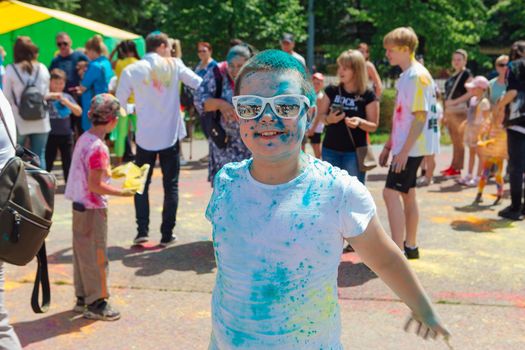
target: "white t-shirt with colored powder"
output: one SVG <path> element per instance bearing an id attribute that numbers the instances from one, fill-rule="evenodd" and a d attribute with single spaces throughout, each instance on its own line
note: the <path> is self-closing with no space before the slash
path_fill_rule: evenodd
<path id="1" fill-rule="evenodd" d="M 89 170 L 103 170 L 103 182 L 109 183 L 111 174 L 109 150 L 104 141 L 89 131 L 83 133 L 77 141 L 73 154 L 70 169 L 69 176 L 65 191 L 65 197 L 74 202 L 81 203 L 88 209 L 98 209 L 107 208 L 107 195 L 102 195 L 89 191 L 88 184 L 88 180 Z"/>
<path id="2" fill-rule="evenodd" d="M 437 107 L 437 100 L 435 82 L 426 68 L 418 62 L 413 62 L 411 66 L 405 71 L 401 75 L 396 85 L 397 94 L 393 120 L 392 135 L 392 154 L 396 155 L 400 153 L 409 134 L 412 122 L 415 119 L 414 112 L 426 112 L 426 121 L 422 132 L 409 153 L 409 157 L 417 157 L 439 153 L 439 133 Z"/>
<path id="3" fill-rule="evenodd" d="M 337 294 L 337 275 L 344 238 L 357 236 L 363 233 L 377 210 L 370 193 L 356 178 L 326 162 L 308 156 L 308 164 L 300 175 L 290 182 L 279 185 L 268 185 L 257 182 L 250 174 L 251 160 L 228 164 L 215 176 L 214 191 L 206 212 L 206 218 L 212 222 L 215 254 L 218 270 L 212 298 L 212 335 L 209 349 L 295 350 L 300 349 L 342 349 L 340 338 L 341 327 Z"/>

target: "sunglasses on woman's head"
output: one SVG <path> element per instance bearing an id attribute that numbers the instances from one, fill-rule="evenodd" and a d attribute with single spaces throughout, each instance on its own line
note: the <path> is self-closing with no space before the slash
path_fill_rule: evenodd
<path id="1" fill-rule="evenodd" d="M 497 67 L 505 67 L 508 65 L 504 63 L 499 63 L 498 62 Z"/>
<path id="2" fill-rule="evenodd" d="M 297 94 L 292 94 L 290 95 L 279 95 L 268 98 L 252 95 L 244 95 L 234 96 L 232 99 L 233 105 L 236 112 L 241 119 L 249 120 L 257 118 L 262 115 L 267 105 L 269 104 L 274 113 L 280 118 L 285 119 L 294 119 L 298 118 L 303 110 L 304 103 L 309 109 L 310 105 L 310 101 L 306 96 Z"/>

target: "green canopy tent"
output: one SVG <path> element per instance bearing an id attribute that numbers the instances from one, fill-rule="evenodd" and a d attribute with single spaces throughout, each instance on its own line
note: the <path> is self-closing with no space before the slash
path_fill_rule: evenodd
<path id="1" fill-rule="evenodd" d="M 101 35 L 110 52 L 121 40 L 132 40 L 136 43 L 139 54 L 143 56 L 145 49 L 145 42 L 141 36 L 65 12 L 32 5 L 13 0 L 0 1 L 0 44 L 6 51 L 5 65 L 13 61 L 13 46 L 18 36 L 29 36 L 40 49 L 39 61 L 48 65 L 57 52 L 55 35 L 60 32 L 67 32 L 73 41 L 73 48 L 83 47 L 87 40 L 96 34 Z"/>

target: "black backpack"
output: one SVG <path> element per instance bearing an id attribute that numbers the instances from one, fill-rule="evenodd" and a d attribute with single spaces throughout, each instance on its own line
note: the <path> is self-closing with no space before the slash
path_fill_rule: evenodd
<path id="1" fill-rule="evenodd" d="M 42 94 L 35 84 L 38 80 L 40 68 L 40 64 L 37 65 L 35 78 L 31 81 L 31 78 L 26 84 L 23 80 L 15 65 L 11 64 L 18 78 L 25 86 L 22 92 L 19 103 L 17 101 L 13 91 L 13 100 L 18 109 L 19 114 L 22 119 L 29 121 L 40 120 L 46 118 L 47 105 L 44 94 Z"/>
<path id="2" fill-rule="evenodd" d="M 205 118 L 208 118 L 207 129 L 206 131 L 210 138 L 216 146 L 220 149 L 226 148 L 229 142 L 229 137 L 226 133 L 220 122 L 221 118 L 221 112 L 218 110 L 210 112 L 205 112 Z M 223 80 L 220 67 L 217 65 L 213 67 L 213 72 L 216 85 L 216 89 L 214 97 L 220 99 L 222 95 L 222 86 Z"/>
<path id="3" fill-rule="evenodd" d="M 9 133 L 7 124 L 0 109 L 0 117 L 12 145 L 16 151 L 16 155 L 8 161 L 0 172 L 0 260 L 19 266 L 26 265 L 37 255 L 38 264 L 31 301 L 32 308 L 35 313 L 45 313 L 50 305 L 50 290 L 45 243 L 45 239 L 49 233 L 54 207 L 54 197 L 56 185 L 55 176 L 38 167 L 38 156 L 31 152 L 22 148 L 17 148 Z M 42 288 L 42 305 L 39 304 L 39 298 L 40 284 Z"/>

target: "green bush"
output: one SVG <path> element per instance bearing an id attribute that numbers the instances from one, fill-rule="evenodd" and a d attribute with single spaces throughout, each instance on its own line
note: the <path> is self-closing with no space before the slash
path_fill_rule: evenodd
<path id="1" fill-rule="evenodd" d="M 395 89 L 391 88 L 389 89 L 385 89 L 383 92 L 380 103 L 380 117 L 379 126 L 377 132 L 380 133 L 390 133 L 392 124 L 392 117 L 394 112 L 395 106 L 395 102 L 396 94 Z"/>

